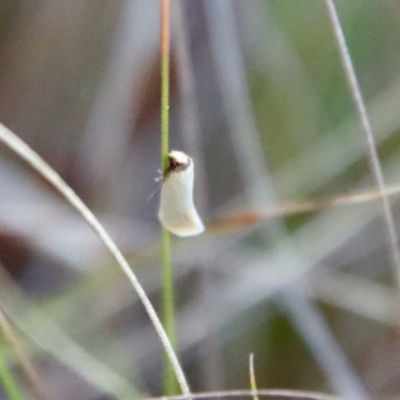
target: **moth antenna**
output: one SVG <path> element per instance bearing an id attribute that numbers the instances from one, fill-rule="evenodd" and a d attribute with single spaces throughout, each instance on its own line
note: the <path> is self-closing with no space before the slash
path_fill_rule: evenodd
<path id="1" fill-rule="evenodd" d="M 156 178 L 156 181 L 160 183 L 157 188 L 151 195 L 148 199 L 147 202 L 148 204 L 150 201 L 160 190 L 161 189 L 164 182 L 164 178 L 160 177 L 162 178 Z"/>
<path id="2" fill-rule="evenodd" d="M 148 198 L 147 203 L 160 191 L 165 181 L 168 177 L 170 175 L 170 171 L 168 171 L 163 175 L 161 170 L 156 171 L 161 175 L 157 177 L 156 176 L 155 181 L 159 184 L 156 190 L 152 193 L 150 197 Z"/>

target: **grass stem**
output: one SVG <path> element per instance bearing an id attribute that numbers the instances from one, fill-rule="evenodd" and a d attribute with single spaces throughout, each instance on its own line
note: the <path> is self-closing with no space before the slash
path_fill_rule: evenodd
<path id="1" fill-rule="evenodd" d="M 249 369 L 250 385 L 253 397 L 253 400 L 259 400 L 259 396 L 257 394 L 258 388 L 257 390 L 257 385 L 255 376 L 254 363 L 254 355 L 252 352 L 249 356 Z"/>
<path id="2" fill-rule="evenodd" d="M 360 119 L 361 125 L 366 135 L 369 158 L 373 175 L 375 179 L 377 187 L 381 195 L 381 199 L 383 215 L 387 228 L 397 287 L 399 291 L 400 288 L 400 250 L 398 244 L 399 239 L 398 236 L 393 213 L 389 198 L 385 193 L 386 185 L 382 167 L 379 157 L 375 138 L 365 104 L 351 58 L 349 50 L 336 8 L 333 0 L 325 0 L 334 33 L 338 46 L 345 74 L 356 109 Z"/>
<path id="3" fill-rule="evenodd" d="M 66 183 L 55 170 L 50 167 L 43 159 L 15 134 L 0 123 L 0 142 L 2 142 L 22 158 L 55 188 L 80 214 L 96 234 L 108 250 L 127 277 L 138 295 L 161 341 L 176 375 L 181 389 L 185 396 L 190 396 L 190 391 L 185 376 L 163 326 L 154 308 L 142 286 L 138 280 L 135 274 L 131 269 L 127 261 L 108 233 L 92 212 Z"/>
<path id="4" fill-rule="evenodd" d="M 162 170 L 165 171 L 168 165 L 169 141 L 169 88 L 170 56 L 170 0 L 160 0 L 161 12 L 161 36 L 160 40 L 161 44 L 161 160 Z M 162 230 L 162 253 L 163 287 L 163 321 L 165 330 L 170 341 L 173 347 L 176 347 L 176 336 L 174 306 L 174 297 L 173 280 L 170 245 L 170 234 L 164 227 Z M 165 357 L 164 368 L 164 394 L 168 396 L 176 394 L 178 390 L 177 382 L 170 361 Z"/>

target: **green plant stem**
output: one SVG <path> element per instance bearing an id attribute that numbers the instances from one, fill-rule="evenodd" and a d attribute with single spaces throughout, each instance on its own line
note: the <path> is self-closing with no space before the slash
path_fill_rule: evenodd
<path id="1" fill-rule="evenodd" d="M 161 12 L 161 160 L 162 170 L 165 171 L 168 166 L 169 140 L 169 75 L 170 53 L 170 0 L 160 0 Z M 164 227 L 162 230 L 162 258 L 163 280 L 163 321 L 165 330 L 173 348 L 176 348 L 176 336 L 174 306 L 174 298 L 173 279 L 170 248 L 170 234 Z M 164 366 L 164 394 L 168 396 L 175 395 L 178 391 L 178 387 L 174 372 L 168 359 L 165 357 Z"/>
<path id="2" fill-rule="evenodd" d="M 12 374 L 7 365 L 5 361 L 4 353 L 0 348 L 0 379 L 1 385 L 5 392 L 7 396 L 10 400 L 27 400 L 23 393 L 19 388 L 17 381 Z"/>
<path id="3" fill-rule="evenodd" d="M 170 233 L 165 229 L 163 229 L 162 234 L 163 284 L 163 317 L 164 327 L 173 348 L 176 348 L 176 334 L 174 308 L 174 297 L 173 278 L 170 254 Z M 164 394 L 170 396 L 178 393 L 178 388 L 176 378 L 169 361 L 165 356 L 164 361 Z"/>
<path id="4" fill-rule="evenodd" d="M 169 75 L 170 53 L 170 29 L 169 25 L 170 11 L 170 0 L 160 0 L 161 8 L 161 160 L 162 170 L 165 171 L 168 166 L 169 140 Z"/>

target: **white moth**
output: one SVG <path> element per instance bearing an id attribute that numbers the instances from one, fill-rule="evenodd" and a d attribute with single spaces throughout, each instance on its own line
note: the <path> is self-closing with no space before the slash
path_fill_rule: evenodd
<path id="1" fill-rule="evenodd" d="M 205 228 L 195 208 L 193 201 L 194 169 L 193 159 L 181 151 L 170 151 L 168 158 L 169 164 L 162 180 L 163 181 L 161 189 L 158 217 L 162 225 L 168 230 L 174 234 L 181 237 L 185 237 L 197 235 L 203 232 Z"/>

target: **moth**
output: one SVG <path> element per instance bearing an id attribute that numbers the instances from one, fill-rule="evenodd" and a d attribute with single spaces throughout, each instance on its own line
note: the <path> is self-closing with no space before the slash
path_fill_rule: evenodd
<path id="1" fill-rule="evenodd" d="M 159 220 L 164 227 L 172 233 L 181 237 L 186 237 L 201 234 L 205 229 L 204 225 L 196 210 L 193 200 L 194 174 L 194 164 L 192 158 L 180 151 L 171 151 L 168 156 L 168 166 L 162 179 L 162 183 L 160 197 L 160 204 L 158 214 Z"/>

